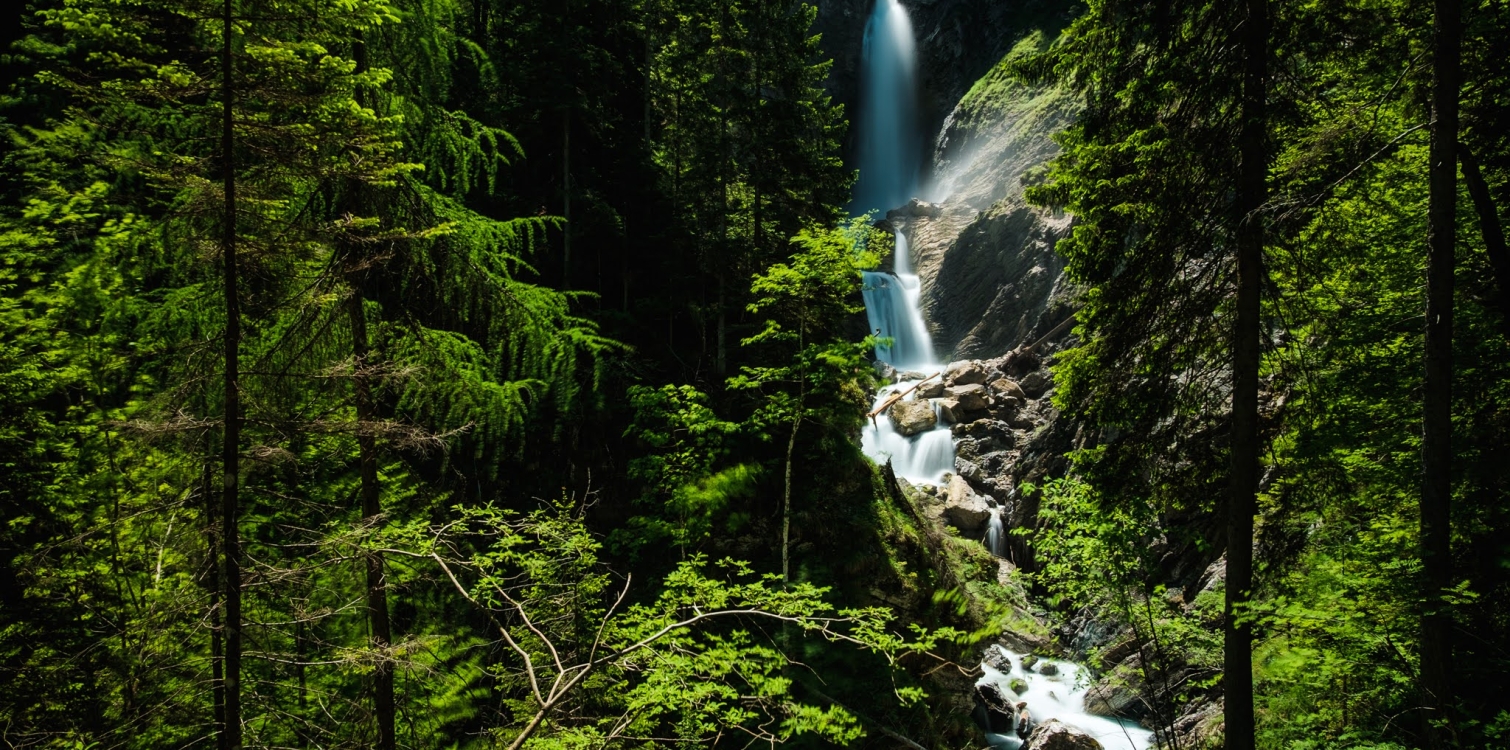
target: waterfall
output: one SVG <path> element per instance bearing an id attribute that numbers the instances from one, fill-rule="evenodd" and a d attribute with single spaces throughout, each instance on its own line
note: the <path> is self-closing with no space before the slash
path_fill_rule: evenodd
<path id="1" fill-rule="evenodd" d="M 875 210 L 884 211 L 903 205 L 914 195 L 917 185 L 922 143 L 917 122 L 916 44 L 910 19 L 898 0 L 876 0 L 865 30 L 862 51 L 862 75 L 858 116 L 856 122 L 858 133 L 856 153 L 859 175 L 850 208 L 853 215 Z"/>
<path id="2" fill-rule="evenodd" d="M 992 554 L 1000 559 L 1006 557 L 1006 545 L 1005 530 L 1000 509 L 993 509 L 991 515 L 985 541 L 985 545 Z"/>
<path id="3" fill-rule="evenodd" d="M 898 207 L 911 198 L 916 189 L 922 141 L 917 128 L 916 55 L 911 22 L 898 0 L 876 0 L 864 37 L 861 106 L 857 120 L 859 177 L 850 210 L 855 214 Z M 920 310 L 920 280 L 912 271 L 908 238 L 897 232 L 893 273 L 864 272 L 863 293 L 870 329 L 891 343 L 876 346 L 876 358 L 900 370 L 929 375 L 944 369 L 935 359 L 932 343 Z M 887 415 L 881 414 L 861 433 L 864 452 L 878 463 L 890 460 L 897 475 L 915 482 L 939 484 L 954 467 L 954 446 L 948 425 L 940 418 L 933 429 L 911 436 L 901 435 Z M 880 389 L 875 407 L 896 391 L 908 388 L 914 381 L 905 381 Z"/>
<path id="4" fill-rule="evenodd" d="M 890 345 L 876 345 L 876 358 L 901 370 L 919 371 L 939 365 L 935 361 L 930 337 L 920 310 L 920 280 L 911 270 L 910 247 L 905 236 L 899 232 L 895 235 L 895 274 L 876 272 L 863 272 L 863 292 L 868 321 L 872 331 L 881 337 L 891 339 Z"/>

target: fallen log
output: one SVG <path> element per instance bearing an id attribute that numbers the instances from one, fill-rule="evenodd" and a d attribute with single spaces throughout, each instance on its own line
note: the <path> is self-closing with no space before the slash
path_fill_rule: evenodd
<path id="1" fill-rule="evenodd" d="M 876 416 L 888 409 L 907 395 L 911 393 L 925 383 L 941 374 L 936 372 L 919 381 L 906 390 L 891 394 L 882 404 L 870 412 L 866 414 L 866 417 L 872 419 L 874 425 Z"/>

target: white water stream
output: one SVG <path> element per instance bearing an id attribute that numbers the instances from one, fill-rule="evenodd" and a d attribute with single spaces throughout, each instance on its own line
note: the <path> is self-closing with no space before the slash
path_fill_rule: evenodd
<path id="1" fill-rule="evenodd" d="M 915 193 L 921 141 L 916 124 L 916 45 L 910 20 L 898 0 L 877 0 L 865 30 L 858 151 L 859 175 L 851 208 L 856 213 L 894 208 L 906 202 Z M 876 347 L 876 358 L 903 372 L 921 373 L 918 378 L 942 371 L 920 310 L 920 280 L 912 271 L 908 239 L 900 232 L 896 234 L 894 273 L 864 272 L 863 288 L 868 320 L 872 331 L 891 342 Z M 941 418 L 933 429 L 909 437 L 899 433 L 887 415 L 881 414 L 862 433 L 862 448 L 878 464 L 890 460 L 897 475 L 913 482 L 939 484 L 954 467 L 954 447 L 948 426 Z M 914 378 L 882 388 L 877 395 L 876 407 L 892 393 L 912 386 Z"/>
<path id="2" fill-rule="evenodd" d="M 855 215 L 901 207 L 917 193 L 922 139 L 917 122 L 916 44 L 911 23 L 899 0 L 876 0 L 865 30 L 857 149 L 859 177 L 850 209 Z M 891 343 L 876 347 L 876 358 L 911 376 L 878 391 L 875 407 L 893 393 L 945 368 L 937 359 L 920 307 L 920 280 L 913 272 L 908 238 L 897 233 L 893 273 L 865 272 L 864 297 L 870 329 Z M 982 682 L 997 681 L 1004 696 L 1016 695 L 1009 687 L 1013 677 L 1025 681 L 1027 690 L 1013 700 L 1026 702 L 1033 719 L 1040 723 L 1055 718 L 1094 735 L 1107 750 L 1145 750 L 1151 743 L 1151 733 L 1132 723 L 1088 714 L 1084 712 L 1084 667 L 1061 660 L 1043 660 L 1059 668 L 1055 676 L 1022 669 L 1022 657 L 1003 649 L 1012 669 L 1006 675 L 984 664 Z M 954 467 L 954 445 L 948 425 L 940 418 L 934 428 L 909 437 L 898 432 L 888 415 L 881 414 L 862 432 L 862 448 L 878 464 L 890 460 L 897 475 L 917 483 L 939 484 Z M 1004 553 L 1006 529 L 999 514 L 992 515 L 985 542 L 997 557 Z M 995 746 L 1014 750 L 1022 745 L 1018 736 L 987 734 L 987 739 Z"/>
<path id="3" fill-rule="evenodd" d="M 1084 709 L 1084 696 L 1088 686 L 1084 668 L 1072 662 L 1055 659 L 1040 659 L 1031 671 L 1023 669 L 1021 655 L 996 645 L 1011 663 L 1011 672 L 1004 673 L 985 664 L 981 665 L 985 674 L 975 684 L 995 683 L 1004 695 L 1026 703 L 1034 722 L 1040 724 L 1053 718 L 1078 728 L 1096 738 L 1106 750 L 1144 750 L 1152 745 L 1153 733 L 1135 723 L 1086 713 Z M 1024 743 L 1015 735 L 987 733 L 987 739 L 993 747 L 1014 750 Z M 1015 678 L 1023 680 L 1028 688 L 1019 695 L 1010 689 L 1010 683 Z M 1044 665 L 1052 664 L 1058 673 L 1052 675 L 1042 674 Z"/>

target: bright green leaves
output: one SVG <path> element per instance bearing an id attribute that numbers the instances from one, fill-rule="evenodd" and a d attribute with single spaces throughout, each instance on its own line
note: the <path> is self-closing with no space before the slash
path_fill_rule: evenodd
<path id="1" fill-rule="evenodd" d="M 517 719 L 494 736 L 515 746 L 554 748 L 635 745 L 650 737 L 695 742 L 731 733 L 774 743 L 808 733 L 841 745 L 862 736 L 855 719 L 840 707 L 805 704 L 794 698 L 789 649 L 807 638 L 837 643 L 880 654 L 893 666 L 904 654 L 929 652 L 941 636 L 918 631 L 908 638 L 890 631 L 891 614 L 885 609 L 836 610 L 824 601 L 826 590 L 805 583 L 784 587 L 776 576 L 756 576 L 747 564 L 730 561 L 713 564 L 696 555 L 678 565 L 663 579 L 656 594 L 631 603 L 640 594 L 632 579 L 615 577 L 599 562 L 600 543 L 586 530 L 576 504 L 564 499 L 524 515 L 490 507 L 456 509 L 458 521 L 435 529 L 414 525 L 387 532 L 393 549 L 440 566 L 440 573 L 489 616 L 508 648 L 493 674 Z"/>

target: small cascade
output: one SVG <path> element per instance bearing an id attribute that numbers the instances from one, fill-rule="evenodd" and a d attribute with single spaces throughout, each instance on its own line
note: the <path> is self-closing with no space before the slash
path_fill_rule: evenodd
<path id="1" fill-rule="evenodd" d="M 999 558 L 1006 558 L 1006 542 L 1004 522 L 999 508 L 993 508 L 985 540 L 985 545 L 992 555 Z"/>
<path id="2" fill-rule="evenodd" d="M 863 272 L 863 295 L 870 327 L 877 336 L 891 340 L 889 344 L 876 346 L 876 358 L 902 371 L 918 371 L 937 365 L 929 335 L 920 310 L 920 279 L 911 272 L 910 247 L 905 236 L 897 231 L 894 258 L 895 275 L 879 272 Z"/>
<path id="3" fill-rule="evenodd" d="M 1033 721 L 1038 724 L 1054 719 L 1077 728 L 1096 738 L 1105 750 L 1145 750 L 1152 745 L 1153 733 L 1134 722 L 1086 713 L 1084 705 L 1088 679 L 1083 666 L 1068 661 L 1053 659 L 1039 659 L 1032 670 L 1023 669 L 1022 656 L 998 645 L 991 648 L 999 650 L 1011 668 L 1009 672 L 1002 672 L 990 663 L 982 664 L 983 675 L 976 684 L 994 683 L 1002 695 L 1012 700 L 1025 703 Z M 995 749 L 1016 750 L 1024 743 L 1014 734 L 998 734 L 987 732 L 987 740 Z M 1018 687 L 1026 686 L 1025 691 L 1019 693 L 1011 689 L 1014 680 L 1020 680 Z M 1002 664 L 998 659 L 988 659 L 992 663 Z"/>
<path id="4" fill-rule="evenodd" d="M 862 432 L 862 450 L 878 464 L 891 460 L 895 474 L 912 482 L 938 485 L 942 483 L 944 475 L 954 470 L 954 448 L 951 431 L 941 417 L 934 428 L 909 437 L 900 433 L 885 413 L 877 416 L 873 423 L 866 425 Z M 905 381 L 879 389 L 874 406 L 879 406 L 890 394 L 909 388 L 915 381 Z M 903 398 L 908 401 L 915 400 L 917 396 L 915 392 Z"/>
<path id="5" fill-rule="evenodd" d="M 876 358 L 903 372 L 921 373 L 913 377 L 925 377 L 942 371 L 943 365 L 935 360 L 931 339 L 919 309 L 919 278 L 910 272 L 910 250 L 905 236 L 897 232 L 895 258 L 896 275 L 877 272 L 865 272 L 863 292 L 869 322 L 875 332 L 891 343 L 875 347 Z M 954 470 L 954 445 L 948 425 L 935 403 L 936 424 L 933 429 L 911 436 L 902 435 L 887 415 L 881 414 L 862 432 L 862 447 L 867 455 L 879 463 L 890 460 L 897 475 L 916 483 L 941 484 L 945 475 Z M 907 379 L 879 390 L 874 406 L 878 407 L 893 393 L 910 388 L 917 380 Z M 918 398 L 915 391 L 904 398 L 909 401 Z"/>

